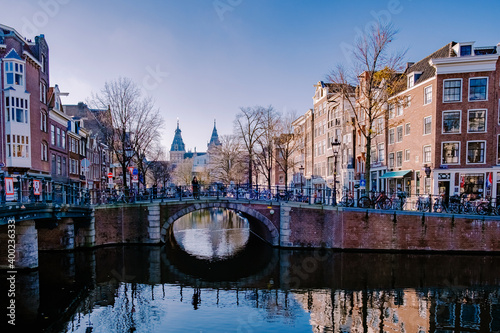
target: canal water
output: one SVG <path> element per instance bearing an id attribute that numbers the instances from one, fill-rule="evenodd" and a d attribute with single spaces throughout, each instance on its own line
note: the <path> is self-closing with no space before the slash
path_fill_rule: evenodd
<path id="1" fill-rule="evenodd" d="M 232 211 L 213 209 L 194 213 L 175 222 L 169 242 L 163 246 L 115 246 L 75 252 L 44 252 L 40 254 L 40 266 L 38 270 L 17 275 L 17 332 L 148 332 L 415 332 L 500 332 L 500 256 L 477 255 L 350 252 L 311 250 L 279 250 L 268 246 L 250 232 L 249 222 Z M 5 275 L 1 275 L 0 290 L 7 290 Z M 4 316 L 0 332 L 10 332 L 6 329 Z"/>

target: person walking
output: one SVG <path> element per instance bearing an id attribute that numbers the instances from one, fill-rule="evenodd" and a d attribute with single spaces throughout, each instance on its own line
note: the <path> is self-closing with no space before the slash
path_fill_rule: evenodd
<path id="1" fill-rule="evenodd" d="M 193 176 L 192 184 L 193 198 L 195 199 L 199 199 L 199 183 L 196 176 L 194 178 Z"/>

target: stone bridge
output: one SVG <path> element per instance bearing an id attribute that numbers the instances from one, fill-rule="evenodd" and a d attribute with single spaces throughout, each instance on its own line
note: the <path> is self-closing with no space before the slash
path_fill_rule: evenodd
<path id="1" fill-rule="evenodd" d="M 500 251 L 500 217 L 492 216 L 485 217 L 401 211 L 385 211 L 370 209 L 346 208 L 296 203 L 251 201 L 247 200 L 209 199 L 197 200 L 97 206 L 84 217 L 69 217 L 69 209 L 63 208 L 52 218 L 28 220 L 16 224 L 16 268 L 33 268 L 37 266 L 37 250 L 70 250 L 81 247 L 121 244 L 160 244 L 168 242 L 172 225 L 178 218 L 196 210 L 211 208 L 223 208 L 237 211 L 248 219 L 252 232 L 273 246 L 288 248 L 320 248 L 385 251 L 464 251 L 487 252 Z M 7 244 L 8 225 L 0 225 L 0 244 Z M 1 268 L 6 268 L 7 247 L 0 248 Z"/>

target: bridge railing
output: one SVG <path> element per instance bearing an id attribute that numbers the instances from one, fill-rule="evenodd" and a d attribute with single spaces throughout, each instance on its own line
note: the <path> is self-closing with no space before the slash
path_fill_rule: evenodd
<path id="1" fill-rule="evenodd" d="M 90 191 L 75 183 L 74 184 L 54 181 L 46 181 L 43 179 L 39 179 L 32 177 L 1 177 L 0 182 L 0 204 L 6 206 L 12 205 L 51 204 L 65 204 L 72 205 L 87 206 L 91 204 L 90 199 Z"/>
<path id="2" fill-rule="evenodd" d="M 311 205 L 333 205 L 357 208 L 368 208 L 384 210 L 400 210 L 460 214 L 500 215 L 500 207 L 496 203 L 500 201 L 495 198 L 488 200 L 484 199 L 480 194 L 473 194 L 457 196 L 450 196 L 426 194 L 422 195 L 411 194 L 401 191 L 394 191 L 389 193 L 381 192 L 367 192 L 363 190 L 358 190 L 354 192 L 337 192 L 335 198 L 333 191 L 329 188 L 302 187 L 287 188 L 283 186 L 242 185 L 238 184 L 214 184 L 212 185 L 201 185 L 197 187 L 189 186 L 180 186 L 163 189 L 150 188 L 141 191 L 131 190 L 127 193 L 119 190 L 90 190 L 89 195 L 91 204 L 98 205 L 107 204 L 167 201 L 185 201 L 218 199 L 233 200 L 247 200 L 267 202 L 296 202 Z"/>

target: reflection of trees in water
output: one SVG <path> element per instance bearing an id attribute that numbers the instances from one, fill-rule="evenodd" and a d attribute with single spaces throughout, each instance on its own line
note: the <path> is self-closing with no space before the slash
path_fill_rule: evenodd
<path id="1" fill-rule="evenodd" d="M 239 214 L 232 210 L 216 208 L 211 208 L 192 212 L 182 217 L 173 223 L 173 228 L 174 236 L 181 247 L 187 252 L 200 257 L 226 257 L 232 255 L 240 250 L 244 247 L 248 240 L 249 234 L 249 227 L 248 220 L 240 216 Z"/>

